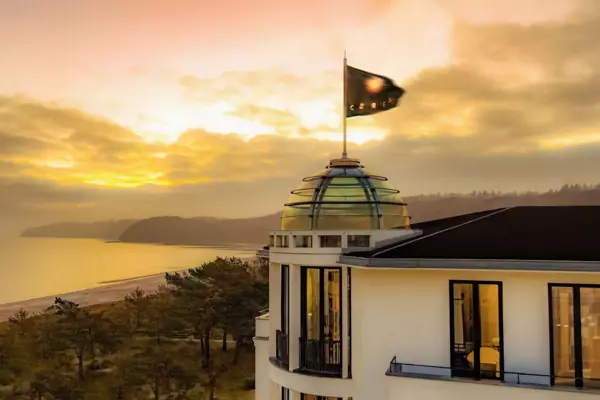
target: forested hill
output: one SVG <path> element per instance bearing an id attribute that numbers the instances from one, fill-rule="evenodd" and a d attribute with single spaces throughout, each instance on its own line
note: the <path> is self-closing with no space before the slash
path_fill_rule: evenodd
<path id="1" fill-rule="evenodd" d="M 280 214 L 272 214 L 267 216 L 243 219 L 221 219 L 204 217 L 196 218 L 185 218 L 170 216 L 150 218 L 138 221 L 127 228 L 120 237 L 121 242 L 154 243 L 177 245 L 216 245 L 239 244 L 263 244 L 267 239 L 267 232 L 278 227 L 280 219 Z"/>
<path id="2" fill-rule="evenodd" d="M 42 226 L 29 228 L 24 231 L 20 236 L 27 237 L 44 237 L 67 238 L 96 238 L 110 240 L 117 240 L 122 233 L 132 224 L 137 221 L 134 219 L 124 219 L 126 220 L 104 221 L 87 223 L 73 222 L 67 222 L 51 224 Z"/>
<path id="3" fill-rule="evenodd" d="M 261 217 L 242 219 L 222 219 L 206 217 L 186 218 L 171 216 L 149 218 L 137 221 L 127 220 L 89 224 L 58 224 L 29 229 L 24 232 L 23 236 L 86 237 L 96 237 L 106 239 L 118 238 L 125 242 L 155 243 L 179 245 L 222 245 L 239 243 L 256 244 L 264 244 L 267 240 L 267 231 L 279 228 L 281 213 Z M 600 186 L 590 186 L 573 185 L 542 193 L 529 192 L 524 193 L 475 192 L 468 194 L 445 194 L 413 196 L 405 198 L 413 222 L 418 222 L 501 207 L 524 205 L 600 205 Z"/>

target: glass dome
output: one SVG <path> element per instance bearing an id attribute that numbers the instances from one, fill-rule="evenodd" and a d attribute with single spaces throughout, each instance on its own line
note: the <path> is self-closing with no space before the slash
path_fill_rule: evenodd
<path id="1" fill-rule="evenodd" d="M 367 230 L 401 228 L 409 229 L 410 223 L 406 205 L 399 196 L 399 191 L 392 188 L 385 177 L 373 174 L 366 170 L 356 159 L 340 159 L 331 161 L 326 169 L 304 179 L 297 189 L 293 190 L 291 196 L 285 206 L 282 218 L 282 230 L 325 230 L 362 229 Z"/>

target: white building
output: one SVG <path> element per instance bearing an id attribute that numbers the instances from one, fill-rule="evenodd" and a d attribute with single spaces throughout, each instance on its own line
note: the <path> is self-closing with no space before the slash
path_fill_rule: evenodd
<path id="1" fill-rule="evenodd" d="M 410 225 L 406 206 L 383 178 L 366 172 L 355 159 L 332 160 L 328 168 L 304 180 L 285 206 L 281 230 L 270 234 L 270 312 L 256 321 L 256 400 L 405 400 L 502 400 L 506 399 L 551 400 L 586 399 L 600 387 L 600 239 L 599 231 L 600 207 L 519 207 L 498 209 Z"/>

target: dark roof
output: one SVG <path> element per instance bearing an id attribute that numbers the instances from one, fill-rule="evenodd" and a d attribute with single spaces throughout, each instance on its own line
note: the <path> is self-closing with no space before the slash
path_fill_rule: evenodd
<path id="1" fill-rule="evenodd" d="M 600 261 L 600 206 L 522 206 L 492 210 L 415 224 L 411 228 L 424 230 L 422 235 L 367 252 L 356 252 L 345 254 L 349 256 L 389 259 L 482 259 L 590 261 Z"/>

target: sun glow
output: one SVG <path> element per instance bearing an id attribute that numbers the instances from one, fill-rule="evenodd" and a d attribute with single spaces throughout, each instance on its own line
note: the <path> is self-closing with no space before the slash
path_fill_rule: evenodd
<path id="1" fill-rule="evenodd" d="M 120 188 L 134 188 L 149 184 L 151 185 L 166 186 L 172 185 L 169 181 L 160 179 L 164 174 L 160 172 L 152 172 L 148 173 L 128 176 L 102 173 L 94 174 L 87 174 L 84 176 L 80 176 L 83 182 L 91 185 L 100 186 Z"/>
<path id="2" fill-rule="evenodd" d="M 596 143 L 600 143 L 600 133 L 595 133 L 591 134 L 587 134 L 571 135 L 564 137 L 557 137 L 540 141 L 539 144 L 541 148 L 551 150 L 557 150 L 565 148 Z"/>
<path id="3" fill-rule="evenodd" d="M 386 135 L 385 132 L 376 130 L 366 130 L 363 128 L 358 128 L 356 129 L 348 129 L 347 134 L 347 140 L 348 142 L 360 145 L 364 144 L 370 141 L 378 141 L 384 139 Z M 316 132 L 308 136 L 319 140 L 340 141 L 344 140 L 341 132 Z"/>

